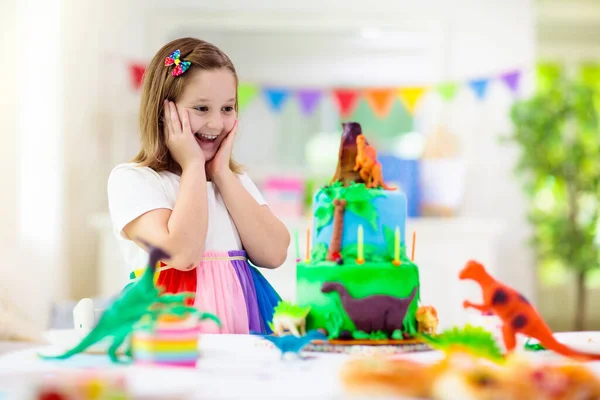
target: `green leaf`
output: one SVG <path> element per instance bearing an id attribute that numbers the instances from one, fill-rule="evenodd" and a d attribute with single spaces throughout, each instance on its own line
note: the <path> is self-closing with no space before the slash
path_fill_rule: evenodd
<path id="1" fill-rule="evenodd" d="M 395 245 L 395 231 L 391 228 L 386 225 L 383 225 L 383 233 L 387 248 L 388 252 L 389 258 L 393 260 L 394 259 Z"/>
<path id="2" fill-rule="evenodd" d="M 402 340 L 404 339 L 402 331 L 397 329 L 396 331 L 395 329 L 391 337 L 391 338 L 395 340 Z"/>
<path id="3" fill-rule="evenodd" d="M 316 234 L 319 234 L 320 230 L 324 227 L 328 225 L 333 218 L 334 210 L 333 202 L 328 206 L 321 206 L 316 209 L 314 214 Z"/>
<path id="4" fill-rule="evenodd" d="M 318 244 L 314 245 L 311 251 L 311 262 L 316 262 L 323 261 L 325 260 L 327 255 L 328 247 L 325 243 L 316 243 Z"/>
<path id="5" fill-rule="evenodd" d="M 377 220 L 378 216 L 375 207 L 369 202 L 355 202 L 351 203 L 348 203 L 346 207 L 347 211 L 351 212 L 357 216 L 366 220 L 369 225 L 374 229 L 377 229 Z"/>
<path id="6" fill-rule="evenodd" d="M 367 340 L 370 338 L 370 334 L 367 333 L 363 331 L 358 330 L 354 332 L 353 333 L 352 335 L 354 339 L 359 340 Z"/>

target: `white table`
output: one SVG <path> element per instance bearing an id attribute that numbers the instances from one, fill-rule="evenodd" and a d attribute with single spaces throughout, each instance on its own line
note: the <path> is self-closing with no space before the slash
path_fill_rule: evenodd
<path id="1" fill-rule="evenodd" d="M 279 351 L 257 337 L 245 335 L 202 335 L 200 339 L 201 356 L 196 369 L 145 367 L 133 365 L 119 366 L 111 364 L 107 356 L 82 354 L 65 361 L 44 361 L 37 358 L 36 353 L 40 351 L 57 350 L 51 346 L 14 345 L 15 351 L 0 356 L 0 399 L 27 399 L 21 396 L 10 397 L 3 394 L 19 391 L 42 376 L 52 373 L 68 372 L 81 374 L 83 370 L 92 369 L 107 373 L 121 374 L 125 377 L 129 390 L 136 399 L 319 399 L 341 399 L 348 398 L 340 384 L 339 375 L 340 369 L 351 356 L 339 354 L 321 353 L 307 353 L 309 360 L 281 359 Z M 402 354 L 401 356 L 426 363 L 438 361 L 443 355 L 436 351 Z M 555 360 L 559 358 L 550 353 L 528 353 L 528 358 Z M 600 362 L 589 363 L 590 368 L 600 375 Z M 600 332 L 594 332 L 595 339 L 600 339 Z M 578 341 L 583 343 L 583 335 Z"/>
<path id="2" fill-rule="evenodd" d="M 345 398 L 338 376 L 341 367 L 351 356 L 339 354 L 321 353 L 306 353 L 310 360 L 297 360 L 292 357 L 281 360 L 280 353 L 265 342 L 256 337 L 241 335 L 203 335 L 200 339 L 201 356 L 196 369 L 148 367 L 142 367 L 133 365 L 121 366 L 112 365 L 106 356 L 82 354 L 65 361 L 42 361 L 35 356 L 37 352 L 51 350 L 52 346 L 39 346 L 0 355 L 0 398 L 4 399 L 2 392 L 10 389 L 16 393 L 28 383 L 50 373 L 79 370 L 90 368 L 108 372 L 122 373 L 125 377 L 129 388 L 136 398 L 153 399 L 317 399 L 338 399 Z M 436 351 L 406 355 L 411 358 L 435 360 L 440 356 Z"/>

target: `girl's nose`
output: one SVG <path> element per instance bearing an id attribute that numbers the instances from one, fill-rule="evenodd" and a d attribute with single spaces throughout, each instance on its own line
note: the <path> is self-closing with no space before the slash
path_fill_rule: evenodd
<path id="1" fill-rule="evenodd" d="M 214 116 L 210 116 L 209 120 L 208 120 L 206 125 L 208 129 L 214 130 L 219 132 L 223 130 L 224 124 L 222 117 L 219 115 L 212 115 Z"/>

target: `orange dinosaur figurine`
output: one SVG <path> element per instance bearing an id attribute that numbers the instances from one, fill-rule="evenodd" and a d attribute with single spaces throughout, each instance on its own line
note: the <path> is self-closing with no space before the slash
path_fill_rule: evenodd
<path id="1" fill-rule="evenodd" d="M 354 168 L 354 171 L 359 171 L 360 177 L 365 183 L 367 188 L 375 188 L 380 186 L 386 190 L 395 190 L 395 188 L 388 187 L 383 180 L 381 164 L 377 159 L 377 155 L 376 151 L 373 147 L 366 143 L 366 139 L 362 133 L 356 137 L 357 152 L 356 161 Z"/>
<path id="2" fill-rule="evenodd" d="M 485 313 L 491 312 L 497 315 L 503 322 L 502 330 L 504 343 L 508 352 L 514 350 L 516 346 L 516 334 L 518 333 L 538 340 L 542 346 L 564 356 L 589 360 L 600 360 L 600 354 L 590 354 L 577 351 L 568 347 L 556 340 L 551 330 L 535 309 L 522 294 L 498 281 L 488 274 L 483 265 L 476 261 L 470 260 L 459 274 L 461 280 L 473 280 L 481 286 L 484 304 L 479 305 L 466 301 L 462 304 L 465 309 L 471 307 Z"/>

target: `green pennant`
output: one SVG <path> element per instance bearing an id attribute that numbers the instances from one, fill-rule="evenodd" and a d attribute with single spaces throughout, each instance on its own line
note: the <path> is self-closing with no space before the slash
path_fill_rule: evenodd
<path id="1" fill-rule="evenodd" d="M 259 90 L 258 85 L 240 83 L 238 87 L 238 106 L 239 110 L 244 109 L 247 104 L 258 94 Z"/>
<path id="2" fill-rule="evenodd" d="M 451 101 L 456 95 L 458 91 L 458 86 L 456 83 L 450 82 L 446 82 L 448 83 L 443 83 L 438 85 L 436 89 L 443 99 L 443 100 L 447 101 Z"/>

